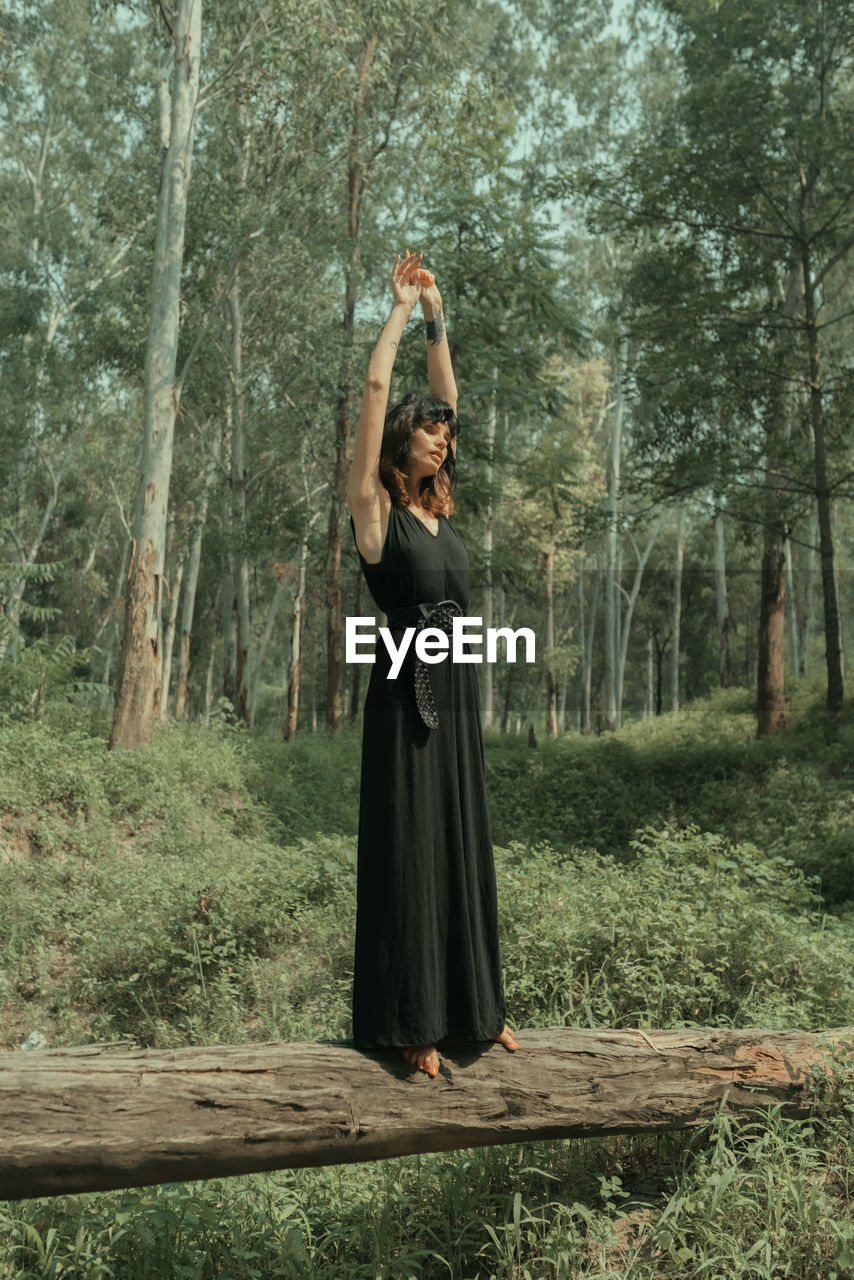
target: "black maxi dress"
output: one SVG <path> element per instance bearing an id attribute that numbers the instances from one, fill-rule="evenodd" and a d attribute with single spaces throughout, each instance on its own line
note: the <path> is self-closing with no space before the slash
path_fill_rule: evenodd
<path id="1" fill-rule="evenodd" d="M 490 1040 L 504 1028 L 506 1010 L 501 977 L 493 848 L 485 794 L 483 745 L 476 664 L 452 662 L 451 653 L 428 668 L 439 724 L 429 730 L 419 715 L 414 694 L 414 639 L 396 679 L 386 679 L 392 660 L 377 631 L 375 655 L 364 705 L 358 843 L 357 911 L 353 1001 L 353 1039 L 358 1048 L 436 1044 L 444 1038 Z M 469 592 L 468 556 L 463 541 L 448 519 L 440 515 L 436 535 L 408 509 L 392 506 L 381 560 L 371 565 L 358 552 L 367 586 L 382 611 L 453 599 L 467 612 Z M 395 644 L 400 643 L 403 627 L 391 629 Z M 485 654 L 485 645 L 467 651 Z"/>

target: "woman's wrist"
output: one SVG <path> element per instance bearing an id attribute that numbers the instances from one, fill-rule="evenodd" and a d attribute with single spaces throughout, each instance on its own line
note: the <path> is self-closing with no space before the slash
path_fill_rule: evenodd
<path id="1" fill-rule="evenodd" d="M 397 312 L 404 315 L 408 319 L 415 307 L 415 302 L 410 302 L 399 299 L 395 299 L 392 306 L 391 314 Z"/>

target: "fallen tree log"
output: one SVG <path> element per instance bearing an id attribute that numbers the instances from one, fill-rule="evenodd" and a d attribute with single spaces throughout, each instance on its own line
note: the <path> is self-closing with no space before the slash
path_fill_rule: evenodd
<path id="1" fill-rule="evenodd" d="M 394 1052 L 361 1053 L 341 1043 L 275 1043 L 159 1051 L 97 1045 L 0 1054 L 0 1198 L 15 1199 L 336 1163 L 522 1141 L 684 1128 L 707 1123 L 720 1109 L 735 1113 L 782 1104 L 785 1114 L 805 1117 L 813 1104 L 810 1069 L 826 1063 L 835 1045 L 854 1059 L 854 1027 L 822 1032 L 708 1029 L 654 1031 L 558 1029 L 520 1031 L 521 1050 L 512 1056 L 497 1044 L 442 1046 L 443 1067 L 435 1080 L 412 1069 Z"/>

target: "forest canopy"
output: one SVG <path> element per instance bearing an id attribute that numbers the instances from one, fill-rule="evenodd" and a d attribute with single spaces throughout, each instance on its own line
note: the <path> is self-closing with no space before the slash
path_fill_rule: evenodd
<path id="1" fill-rule="evenodd" d="M 112 745 L 146 743 L 157 717 L 207 718 L 218 704 L 237 721 L 288 737 L 324 722 L 334 732 L 360 710 L 360 667 L 344 663 L 344 618 L 371 610 L 348 525 L 345 491 L 363 373 L 389 304 L 389 271 L 396 252 L 415 245 L 442 289 L 462 422 L 455 519 L 470 549 L 477 610 L 492 625 L 537 630 L 537 664 L 482 668 L 486 729 L 597 732 L 672 709 L 721 685 L 756 689 L 759 734 L 785 729 L 787 680 L 826 667 L 826 733 L 835 734 L 844 706 L 842 643 L 850 624 L 852 325 L 854 34 L 845 2 L 664 0 L 611 6 L 591 0 L 442 0 L 425 15 L 411 0 L 354 5 L 269 0 L 223 5 L 11 1 L 2 20 L 0 100 L 1 305 L 0 672 L 6 716 L 37 716 L 50 689 L 115 703 Z M 414 320 L 402 339 L 392 394 L 425 386 L 424 334 Z"/>

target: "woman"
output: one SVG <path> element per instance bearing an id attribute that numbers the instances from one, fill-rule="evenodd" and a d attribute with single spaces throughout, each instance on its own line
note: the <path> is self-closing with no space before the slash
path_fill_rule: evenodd
<path id="1" fill-rule="evenodd" d="M 359 825 L 357 914 L 353 1004 L 354 1041 L 361 1048 L 398 1047 L 408 1062 L 434 1078 L 440 1067 L 438 1044 L 443 1038 L 495 1039 L 512 1052 L 519 1047 L 506 1024 L 500 968 L 495 877 L 485 789 L 477 680 L 473 664 L 445 660 L 428 668 L 417 660 L 412 642 L 396 679 L 387 679 L 391 660 L 385 646 L 378 645 L 365 702 Z M 465 547 L 447 517 L 452 513 L 457 437 L 457 392 L 445 333 L 441 297 L 435 283 L 422 285 L 421 254 L 407 252 L 396 257 L 392 273 L 393 306 L 368 367 L 347 494 L 354 537 L 367 584 L 398 646 L 407 626 L 434 627 L 450 635 L 453 616 L 468 607 L 468 563 Z M 420 300 L 426 324 L 429 397 L 409 395 L 387 412 L 390 381 L 397 348 L 408 319 Z"/>

